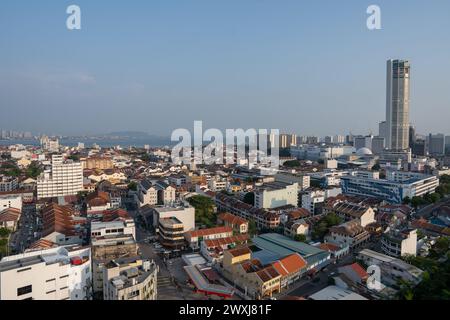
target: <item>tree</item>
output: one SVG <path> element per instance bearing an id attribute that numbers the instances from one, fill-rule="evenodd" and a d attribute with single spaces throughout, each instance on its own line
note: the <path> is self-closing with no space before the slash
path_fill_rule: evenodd
<path id="1" fill-rule="evenodd" d="M 306 242 L 306 236 L 303 234 L 297 234 L 294 239 L 297 241 L 302 242 Z"/>
<path id="2" fill-rule="evenodd" d="M 283 163 L 283 166 L 291 168 L 296 167 L 302 166 L 301 165 L 300 161 L 296 160 L 289 160 L 291 161 L 287 161 Z"/>
<path id="3" fill-rule="evenodd" d="M 430 253 L 427 257 L 416 256 L 410 256 L 402 257 L 405 261 L 419 268 L 424 271 L 422 275 L 422 280 L 416 287 L 408 283 L 400 283 L 400 291 L 399 298 L 402 299 L 429 300 L 446 300 L 450 299 L 450 293 L 448 289 L 448 283 L 450 283 L 450 240 L 441 236 L 431 248 Z"/>
<path id="4" fill-rule="evenodd" d="M 342 219 L 334 213 L 329 213 L 328 215 L 319 220 L 317 224 L 315 224 L 312 231 L 312 235 L 313 239 L 318 240 L 322 240 L 328 231 L 330 227 L 341 224 L 342 223 Z"/>
<path id="5" fill-rule="evenodd" d="M 9 236 L 10 232 L 11 231 L 5 228 L 0 228 L 0 237 L 5 238 Z"/>
<path id="6" fill-rule="evenodd" d="M 244 197 L 243 202 L 248 204 L 254 206 L 255 198 L 255 194 L 252 192 L 248 192 Z"/>
<path id="7" fill-rule="evenodd" d="M 137 191 L 138 186 L 136 182 L 133 181 L 128 184 L 128 189 L 131 191 Z"/>
<path id="8" fill-rule="evenodd" d="M 28 166 L 28 167 L 25 172 L 26 176 L 29 178 L 36 179 L 42 172 L 42 170 L 38 162 L 34 161 Z"/>
<path id="9" fill-rule="evenodd" d="M 78 161 L 80 160 L 80 158 L 79 154 L 72 154 L 69 156 L 68 157 L 69 160 Z"/>
<path id="10" fill-rule="evenodd" d="M 411 204 L 416 210 L 417 208 L 417 207 L 424 204 L 426 202 L 420 197 L 414 196 L 411 200 Z"/>
<path id="11" fill-rule="evenodd" d="M 377 163 L 372 167 L 372 171 L 379 171 L 381 168 L 380 164 L 378 163 Z"/>
<path id="12" fill-rule="evenodd" d="M 405 197 L 403 200 L 403 204 L 409 205 L 411 203 L 411 199 L 409 197 Z"/>
<path id="13" fill-rule="evenodd" d="M 258 234 L 258 231 L 256 223 L 254 219 L 250 219 L 249 222 L 248 232 L 251 237 Z"/>
<path id="14" fill-rule="evenodd" d="M 195 215 L 196 223 L 204 225 L 207 227 L 211 227 L 215 225 L 217 219 L 215 211 L 215 203 L 211 198 L 204 196 L 198 195 L 189 198 L 188 201 L 195 209 Z"/>

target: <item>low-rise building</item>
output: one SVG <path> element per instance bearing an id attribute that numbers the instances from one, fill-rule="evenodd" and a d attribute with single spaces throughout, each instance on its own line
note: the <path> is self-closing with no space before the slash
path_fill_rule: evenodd
<path id="1" fill-rule="evenodd" d="M 389 230 L 382 235 L 381 242 L 381 247 L 383 252 L 388 255 L 395 257 L 401 257 L 407 255 L 411 255 L 416 256 L 417 252 L 417 229 L 395 229 L 393 230 Z"/>
<path id="2" fill-rule="evenodd" d="M 314 300 L 368 300 L 368 299 L 350 290 L 341 288 L 333 285 L 334 286 L 329 286 L 309 296 L 309 299 Z"/>
<path id="3" fill-rule="evenodd" d="M 83 300 L 90 299 L 91 295 L 91 256 L 89 247 L 82 247 L 71 246 L 67 247 L 57 247 L 40 251 L 31 251 L 21 254 L 3 258 L 0 262 L 0 300 Z"/>
<path id="4" fill-rule="evenodd" d="M 264 209 L 259 209 L 252 206 L 239 200 L 234 197 L 221 193 L 217 193 L 215 197 L 215 202 L 218 210 L 231 213 L 247 220 L 254 220 L 256 224 L 258 229 L 262 229 L 271 230 L 278 228 L 281 222 L 280 215 L 274 212 L 268 211 Z"/>
<path id="5" fill-rule="evenodd" d="M 246 295 L 254 299 L 262 299 L 266 297 L 271 297 L 275 293 L 279 293 L 281 289 L 281 274 L 271 265 L 263 266 L 259 260 L 255 259 L 251 259 L 251 250 L 246 247 L 239 247 L 237 248 L 225 251 L 223 261 L 224 274 L 229 280 L 233 282 L 245 291 Z"/>
<path id="6" fill-rule="evenodd" d="M 168 218 L 163 218 L 159 219 L 159 224 L 158 228 L 159 232 L 159 241 L 164 247 L 172 249 L 185 249 L 187 246 L 187 242 L 185 241 L 185 237 L 184 226 L 182 222 L 175 217 L 170 217 Z"/>
<path id="7" fill-rule="evenodd" d="M 203 256 L 208 261 L 214 263 L 220 263 L 223 259 L 223 255 L 224 251 L 232 248 L 242 244 L 246 244 L 249 239 L 248 234 L 240 234 L 240 235 L 223 238 L 217 239 L 210 239 L 202 241 L 200 245 L 201 246 L 200 251 Z"/>
<path id="8" fill-rule="evenodd" d="M 307 262 L 300 254 L 296 253 L 285 257 L 278 260 L 272 263 L 272 265 L 278 272 L 281 276 L 280 283 L 281 289 L 285 288 L 289 286 L 299 280 L 307 268 Z"/>
<path id="9" fill-rule="evenodd" d="M 145 261 L 137 257 L 132 257 L 128 258 L 122 258 L 113 260 L 106 265 L 103 271 L 103 280 L 104 286 L 103 293 L 104 300 L 156 300 L 157 296 L 157 280 L 158 268 L 153 261 Z"/>
<path id="10" fill-rule="evenodd" d="M 368 249 L 364 249 L 358 253 L 357 258 L 362 261 L 368 266 L 375 265 L 381 268 L 381 282 L 390 285 L 397 285 L 397 281 L 401 279 L 414 284 L 418 284 L 422 279 L 423 271 L 415 266 L 411 265 L 400 259 L 396 258 Z"/>
<path id="11" fill-rule="evenodd" d="M 353 250 L 361 246 L 366 243 L 370 238 L 370 233 L 363 228 L 360 223 L 359 220 L 355 219 L 344 223 L 340 225 L 331 227 L 330 232 L 325 238 L 327 242 L 335 243 L 341 246 L 349 246 L 350 250 Z"/>
<path id="12" fill-rule="evenodd" d="M 101 237 L 105 236 L 116 235 L 130 235 L 134 238 L 136 237 L 135 224 L 134 219 L 130 217 L 126 211 L 121 209 L 115 209 L 117 210 L 105 211 L 100 221 L 91 221 L 91 238 Z"/>
<path id="13" fill-rule="evenodd" d="M 298 183 L 289 184 L 281 182 L 272 182 L 264 184 L 262 187 L 257 188 L 255 192 L 255 207 L 262 209 L 268 209 L 275 208 L 287 205 L 291 205 L 296 207 L 298 203 Z"/>
<path id="14" fill-rule="evenodd" d="M 358 171 L 352 174 L 341 178 L 341 183 L 343 194 L 357 195 L 382 199 L 392 203 L 401 203 L 406 198 L 412 198 L 416 196 L 421 196 L 427 193 L 433 193 L 439 185 L 439 178 L 434 176 L 417 173 L 396 171 L 394 172 L 388 172 L 387 179 L 368 178 L 358 175 Z"/>
<path id="15" fill-rule="evenodd" d="M 235 215 L 228 213 L 222 213 L 218 215 L 218 221 L 217 221 L 219 225 L 224 225 L 232 228 L 234 232 L 240 234 L 244 234 L 248 232 L 248 226 L 249 224 L 247 220 Z"/>
<path id="16" fill-rule="evenodd" d="M 8 192 L 16 190 L 19 186 L 18 179 L 15 177 L 11 177 L 3 175 L 0 175 L 0 192 Z"/>
<path id="17" fill-rule="evenodd" d="M 357 219 L 360 221 L 360 225 L 363 227 L 375 222 L 375 214 L 374 210 L 370 207 L 356 204 L 345 201 L 336 200 L 334 201 L 327 201 L 324 207 L 323 212 L 325 214 L 334 213 L 346 221 Z"/>
<path id="18" fill-rule="evenodd" d="M 86 227 L 87 221 L 85 217 L 80 217 L 72 207 L 68 206 L 62 206 L 52 203 L 42 208 L 42 213 L 43 229 L 41 238 L 45 240 L 53 242 L 60 246 L 77 244 L 78 245 L 82 245 L 86 237 Z"/>
<path id="19" fill-rule="evenodd" d="M 138 248 L 134 238 L 130 235 L 110 235 L 97 237 L 91 239 L 92 255 L 92 259 L 93 289 L 94 293 L 101 293 L 103 290 L 103 270 L 105 265 L 112 260 L 123 257 L 135 257 L 138 253 Z"/>
<path id="20" fill-rule="evenodd" d="M 200 248 L 200 242 L 206 240 L 210 240 L 231 237 L 233 234 L 233 229 L 228 226 L 220 226 L 222 227 L 217 227 L 190 231 L 185 233 L 185 238 L 188 244 L 191 248 L 195 250 Z"/>
<path id="21" fill-rule="evenodd" d="M 13 232 L 17 230 L 19 220 L 21 215 L 21 211 L 19 209 L 13 208 L 9 208 L 2 211 L 0 211 L 0 228 L 5 228 Z"/>
<path id="22" fill-rule="evenodd" d="M 23 201 L 22 200 L 22 196 L 19 194 L 0 194 L 0 212 L 9 208 L 13 208 L 17 209 L 21 211 L 22 209 L 22 205 Z"/>
<path id="23" fill-rule="evenodd" d="M 179 220 L 183 225 L 184 233 L 195 229 L 195 208 L 191 206 L 186 202 L 182 202 L 184 203 L 169 205 L 171 206 L 164 206 L 152 208 L 151 211 L 153 215 L 153 224 L 154 228 L 158 228 L 159 222 L 160 219 L 173 217 Z"/>

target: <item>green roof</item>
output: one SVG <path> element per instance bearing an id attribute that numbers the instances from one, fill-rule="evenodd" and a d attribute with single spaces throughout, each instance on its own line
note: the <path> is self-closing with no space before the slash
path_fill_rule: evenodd
<path id="1" fill-rule="evenodd" d="M 302 242 L 299 242 L 282 235 L 274 233 L 267 233 L 258 236 L 252 239 L 254 244 L 261 249 L 271 252 L 274 256 L 278 256 L 280 258 L 296 253 L 300 254 L 308 263 L 310 265 L 315 263 L 326 258 L 329 254 L 328 252 Z"/>

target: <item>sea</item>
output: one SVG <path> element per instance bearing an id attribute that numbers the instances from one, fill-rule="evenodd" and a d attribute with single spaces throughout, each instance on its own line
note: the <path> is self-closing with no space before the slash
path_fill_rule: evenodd
<path id="1" fill-rule="evenodd" d="M 150 138 L 142 137 L 138 137 L 134 138 L 128 137 L 119 137 L 115 138 L 60 138 L 59 141 L 60 145 L 71 147 L 76 147 L 80 142 L 84 144 L 86 148 L 92 147 L 93 144 L 96 144 L 103 148 L 106 148 L 119 146 L 123 148 L 134 147 L 142 148 L 146 145 L 149 145 L 151 147 L 165 147 L 172 146 L 174 143 L 169 140 L 171 139 L 148 137 Z M 40 146 L 40 141 L 36 139 L 12 139 L 8 140 L 0 140 L 0 146 L 8 146 L 12 145 L 21 144 L 27 146 Z"/>

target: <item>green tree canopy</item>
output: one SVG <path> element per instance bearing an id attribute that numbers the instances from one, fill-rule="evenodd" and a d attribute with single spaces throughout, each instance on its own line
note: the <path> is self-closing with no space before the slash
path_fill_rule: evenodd
<path id="1" fill-rule="evenodd" d="M 243 202 L 251 205 L 254 206 L 255 198 L 255 194 L 253 192 L 249 192 L 247 193 L 246 193 L 244 197 Z"/>
<path id="2" fill-rule="evenodd" d="M 188 201 L 195 209 L 195 215 L 196 223 L 205 225 L 207 227 L 213 227 L 216 223 L 217 217 L 215 211 L 215 205 L 214 201 L 210 198 L 205 196 L 200 195 L 196 195 L 189 198 Z"/>

